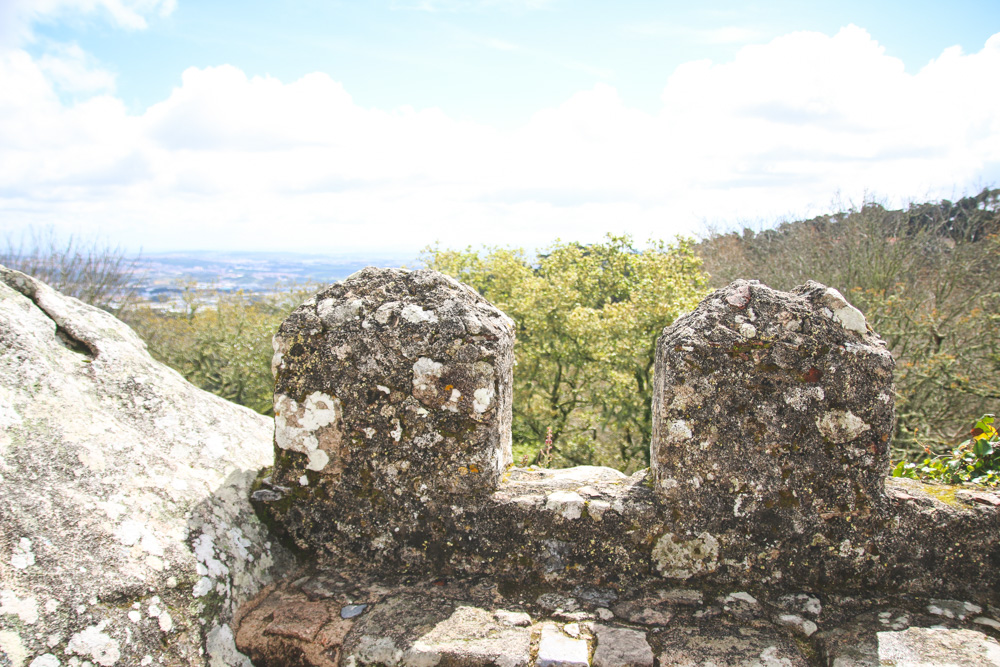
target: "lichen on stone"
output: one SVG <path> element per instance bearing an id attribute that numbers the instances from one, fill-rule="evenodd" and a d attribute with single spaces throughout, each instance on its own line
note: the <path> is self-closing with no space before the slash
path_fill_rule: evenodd
<path id="1" fill-rule="evenodd" d="M 718 568 L 719 544 L 715 537 L 706 531 L 692 538 L 686 539 L 667 532 L 659 538 L 653 548 L 652 555 L 659 573 L 665 578 L 688 579 L 696 575 L 714 572 Z"/>

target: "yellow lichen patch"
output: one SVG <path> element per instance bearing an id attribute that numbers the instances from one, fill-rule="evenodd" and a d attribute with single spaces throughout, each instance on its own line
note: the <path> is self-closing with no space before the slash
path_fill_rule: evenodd
<path id="1" fill-rule="evenodd" d="M 948 505 L 955 507 L 964 507 L 963 503 L 956 498 L 956 492 L 962 488 L 956 485 L 923 484 L 921 488 L 922 491 Z"/>

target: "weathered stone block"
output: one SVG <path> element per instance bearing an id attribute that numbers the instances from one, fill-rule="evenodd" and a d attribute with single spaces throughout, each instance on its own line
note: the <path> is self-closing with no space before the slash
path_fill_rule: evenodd
<path id="1" fill-rule="evenodd" d="M 708 665 L 724 665 L 732 667 L 806 667 L 810 663 L 795 642 L 771 627 L 749 625 L 745 629 L 718 624 L 714 627 L 707 628 L 695 625 L 687 626 L 671 626 L 663 641 L 664 647 L 658 656 L 660 665 L 675 665 L 681 667 Z"/>
<path id="2" fill-rule="evenodd" d="M 789 293 L 773 290 L 757 281 L 738 281 L 711 294 L 692 312 L 665 329 L 658 343 L 655 373 L 651 470 L 659 498 L 686 533 L 662 550 L 665 568 L 686 570 L 689 561 L 681 551 L 699 548 L 710 562 L 716 547 L 711 533 L 740 524 L 761 530 L 800 533 L 830 517 L 865 517 L 888 506 L 883 484 L 888 470 L 888 447 L 894 419 L 893 360 L 882 341 L 866 326 L 865 317 L 835 290 L 811 281 Z"/>
<path id="3" fill-rule="evenodd" d="M 337 523 L 378 525 L 390 505 L 398 510 L 449 501 L 452 497 L 473 498 L 490 495 L 511 460 L 510 444 L 513 322 L 469 287 L 434 271 L 367 268 L 315 295 L 292 313 L 274 337 L 275 413 L 275 466 L 270 493 L 280 493 L 295 517 L 284 526 L 306 545 L 310 526 Z"/>
<path id="4" fill-rule="evenodd" d="M 934 665 L 942 667 L 995 667 L 1000 665 L 1000 642 L 976 631 L 964 629 L 926 628 L 909 628 L 903 631 L 878 632 L 878 655 L 881 665 Z"/>
<path id="5" fill-rule="evenodd" d="M 601 624 L 596 624 L 595 631 L 598 641 L 593 661 L 593 667 L 654 667 L 654 657 L 653 652 L 647 641 L 645 633 L 641 631 Z"/>

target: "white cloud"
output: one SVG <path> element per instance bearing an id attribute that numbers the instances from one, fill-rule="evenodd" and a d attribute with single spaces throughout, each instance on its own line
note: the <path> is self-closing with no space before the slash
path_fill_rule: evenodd
<path id="1" fill-rule="evenodd" d="M 122 28 L 135 30 L 147 28 L 147 17 L 154 14 L 166 16 L 173 12 L 176 7 L 176 0 L 3 0 L 0 4 L 0 49 L 12 47 L 32 39 L 31 24 L 41 21 L 49 21 L 76 15 L 89 15 L 96 14 L 102 17 L 110 17 L 115 25 Z"/>
<path id="2" fill-rule="evenodd" d="M 716 65 L 706 62 L 690 63 L 676 70 L 663 93 L 665 123 L 704 129 L 700 141 L 685 148 L 720 166 L 716 179 L 733 187 L 751 187 L 761 179 L 798 177 L 856 192 L 867 187 L 894 194 L 971 182 L 987 163 L 999 161 L 1000 117 L 993 111 L 1000 100 L 999 91 L 986 89 L 982 82 L 1000 74 L 1000 35 L 994 36 L 978 54 L 964 55 L 952 48 L 915 75 L 906 75 L 902 62 L 891 57 L 862 29 L 849 25 L 832 38 L 814 33 L 793 33 L 763 45 L 743 48 L 732 63 Z M 975 90 L 974 98 L 954 95 L 958 90 Z"/>
<path id="3" fill-rule="evenodd" d="M 100 66 L 95 58 L 85 52 L 76 44 L 59 44 L 51 45 L 38 60 L 38 66 L 58 88 L 66 92 L 74 94 L 90 94 L 112 92 L 115 86 L 115 75 Z"/>
<path id="4" fill-rule="evenodd" d="M 137 115 L 107 91 L 72 104 L 61 102 L 54 89 L 55 68 L 18 50 L 0 55 L 0 213 L 7 226 L 39 224 L 67 225 L 75 231 L 97 230 L 125 243 L 155 247 L 213 247 L 314 250 L 342 248 L 417 248 L 436 239 L 453 246 L 482 242 L 539 245 L 554 238 L 595 240 L 608 231 L 663 237 L 694 228 L 699 219 L 751 218 L 822 209 L 836 191 L 852 197 L 869 190 L 891 197 L 951 196 L 954 188 L 974 188 L 1000 167 L 1000 92 L 989 83 L 1000 78 L 1000 33 L 975 54 L 951 48 L 916 74 L 909 74 L 864 31 L 851 25 L 834 36 L 795 32 L 766 44 L 744 47 L 730 63 L 691 62 L 667 76 L 660 111 L 651 114 L 628 106 L 612 86 L 600 84 L 536 114 L 523 126 L 509 132 L 453 119 L 439 109 L 389 111 L 360 107 L 340 84 L 320 72 L 289 83 L 266 77 L 249 77 L 232 66 L 187 70 L 171 96 Z"/>
<path id="5" fill-rule="evenodd" d="M 390 8 L 400 10 L 414 10 L 430 12 L 461 12 L 483 10 L 496 8 L 511 11 L 524 11 L 537 10 L 553 4 L 556 0 L 391 0 Z"/>

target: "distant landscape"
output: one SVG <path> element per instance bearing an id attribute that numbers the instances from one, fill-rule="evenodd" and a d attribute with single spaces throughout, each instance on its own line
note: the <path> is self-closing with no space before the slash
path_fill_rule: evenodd
<path id="1" fill-rule="evenodd" d="M 244 252 L 189 251 L 141 254 L 135 261 L 136 277 L 136 296 L 146 301 L 168 305 L 176 304 L 186 284 L 196 289 L 230 293 L 240 291 L 250 294 L 268 294 L 285 289 L 292 284 L 326 284 L 341 280 L 366 266 L 390 267 L 415 265 L 417 259 L 411 255 L 367 254 L 320 255 L 316 254 L 279 252 Z"/>

